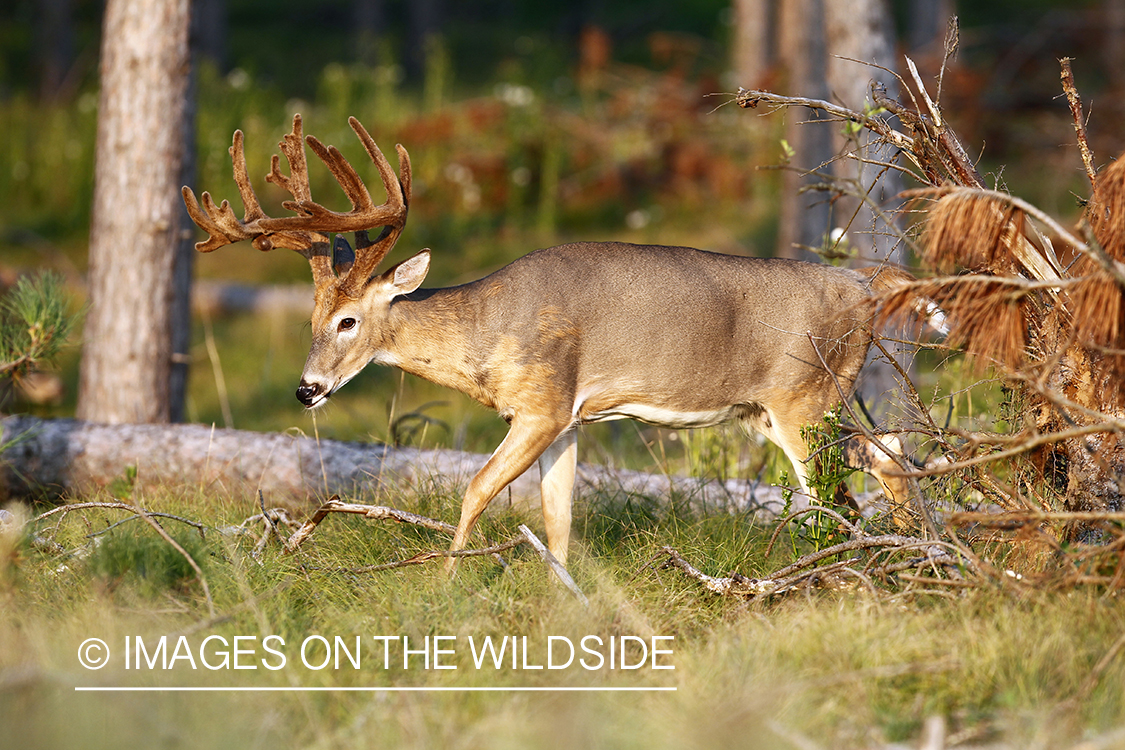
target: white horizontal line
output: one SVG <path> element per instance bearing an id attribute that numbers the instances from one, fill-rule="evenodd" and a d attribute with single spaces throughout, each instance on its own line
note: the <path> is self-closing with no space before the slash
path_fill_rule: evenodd
<path id="1" fill-rule="evenodd" d="M 209 687 L 179 686 L 159 687 L 106 686 L 75 686 L 75 692 L 673 692 L 677 691 L 677 687 L 526 687 L 491 687 L 479 686 L 419 687 L 415 686 L 395 687 L 306 687 L 292 686 L 270 687 L 223 686 Z"/>

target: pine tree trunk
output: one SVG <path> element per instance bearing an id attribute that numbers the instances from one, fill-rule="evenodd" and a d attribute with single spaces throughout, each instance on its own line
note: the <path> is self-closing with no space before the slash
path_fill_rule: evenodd
<path id="1" fill-rule="evenodd" d="M 786 111 L 786 139 L 793 152 L 788 169 L 783 174 L 779 213 L 779 229 L 776 256 L 781 257 L 816 260 L 814 250 L 820 248 L 830 228 L 830 207 L 826 196 L 815 190 L 801 192 L 801 188 L 822 181 L 815 175 L 806 173 L 817 170 L 830 162 L 834 154 L 832 126 L 815 122 L 823 117 L 821 112 L 808 110 Z M 827 47 L 825 35 L 825 6 L 828 0 L 791 0 L 782 4 L 779 13 L 781 59 L 787 79 L 784 89 L 787 93 L 817 99 L 828 99 L 827 68 Z"/>
<path id="2" fill-rule="evenodd" d="M 860 113 L 871 102 L 870 83 L 874 80 L 883 84 L 891 98 L 898 98 L 897 82 L 892 73 L 862 63 L 877 64 L 894 71 L 895 43 L 890 8 L 884 0 L 835 0 L 826 5 L 826 22 L 829 53 L 827 71 L 828 86 L 834 100 Z M 897 235 L 890 231 L 871 208 L 852 196 L 844 196 L 834 201 L 834 225 L 848 228 L 848 240 L 861 256 L 879 261 L 890 260 L 901 262 L 901 257 L 889 257 L 898 246 Z M 835 174 L 841 178 L 854 179 L 865 188 L 873 185 L 869 196 L 887 212 L 893 213 L 895 206 L 887 204 L 903 189 L 900 173 L 853 159 L 842 159 L 834 165 Z M 888 163 L 894 158 L 895 149 L 888 144 L 876 144 L 877 138 L 867 130 L 861 130 L 845 141 L 843 129 L 837 128 L 837 151 L 857 154 L 873 161 Z"/>
<path id="3" fill-rule="evenodd" d="M 733 69 L 738 79 L 737 84 L 746 89 L 768 88 L 770 75 L 777 62 L 777 47 L 778 15 L 777 0 L 734 0 L 734 13 L 735 27 L 732 42 Z"/>
<path id="4" fill-rule="evenodd" d="M 828 85 L 834 100 L 855 111 L 864 112 L 872 100 L 870 85 L 873 80 L 882 84 L 891 98 L 898 98 L 898 83 L 892 73 L 872 65 L 895 70 L 895 37 L 889 4 L 884 0 L 834 0 L 826 5 L 826 31 L 829 52 L 827 70 Z M 855 254 L 854 266 L 865 266 L 885 262 L 906 264 L 898 232 L 882 218 L 896 216 L 896 197 L 904 187 L 899 172 L 866 163 L 860 159 L 844 158 L 833 164 L 833 172 L 840 180 L 853 180 L 882 211 L 876 211 L 857 196 L 843 195 L 833 199 L 832 226 L 847 229 L 841 238 L 843 249 Z M 878 418 L 886 417 L 899 386 L 897 370 L 877 352 L 873 351 L 857 386 L 857 394 Z M 835 128 L 834 139 L 836 153 L 853 153 L 872 162 L 891 163 L 895 157 L 895 147 L 881 143 L 869 130 L 861 129 L 846 137 L 844 128 Z M 896 350 L 896 345 L 887 343 L 900 365 L 909 370 L 913 357 Z"/>
<path id="5" fill-rule="evenodd" d="M 188 36 L 190 17 L 190 0 L 109 0 L 105 12 L 102 52 L 94 201 L 90 239 L 89 308 L 86 320 L 77 412 L 79 418 L 111 423 L 168 421 L 170 412 L 169 381 L 172 361 L 171 310 L 175 249 L 184 230 L 179 189 L 185 144 L 184 122 L 189 70 Z"/>

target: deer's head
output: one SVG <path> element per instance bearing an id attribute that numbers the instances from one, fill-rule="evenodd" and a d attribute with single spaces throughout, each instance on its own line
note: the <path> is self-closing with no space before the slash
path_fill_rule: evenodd
<path id="1" fill-rule="evenodd" d="M 308 409 L 318 406 L 383 351 L 387 317 L 392 300 L 419 287 L 429 267 L 429 254 L 427 250 L 377 276 L 377 267 L 397 241 L 405 225 L 411 193 L 411 171 L 408 153 L 398 145 L 399 177 L 363 126 L 353 117 L 348 120 L 381 175 L 388 197 L 384 204 L 376 206 L 356 171 L 335 147 L 327 147 L 312 135 L 302 138 L 302 117 L 295 115 L 292 130 L 279 145 L 289 164 L 289 176 L 281 174 L 279 157 L 274 154 L 267 180 L 287 190 L 294 198 L 282 205 L 296 215 L 271 219 L 264 214 L 248 178 L 241 131 L 235 131 L 231 152 L 235 178 L 245 210 L 243 219 L 238 219 L 226 200 L 217 206 L 207 191 L 202 194 L 202 207 L 189 187 L 181 189 L 190 216 L 210 237 L 195 247 L 207 253 L 225 245 L 248 239 L 262 252 L 279 247 L 294 249 L 309 260 L 315 286 L 315 302 L 312 317 L 312 343 L 296 396 Z M 348 212 L 334 212 L 312 200 L 304 149 L 305 141 L 330 170 L 353 206 Z M 330 233 L 355 232 L 355 250 L 340 233 L 330 243 Z M 384 227 L 377 239 L 369 239 L 368 229 Z"/>

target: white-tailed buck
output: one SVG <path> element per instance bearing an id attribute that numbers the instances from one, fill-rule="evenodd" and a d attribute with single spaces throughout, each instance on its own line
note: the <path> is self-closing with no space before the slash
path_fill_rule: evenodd
<path id="1" fill-rule="evenodd" d="M 872 284 L 887 285 L 873 274 L 796 261 L 737 257 L 686 248 L 586 242 L 539 250 L 480 280 L 452 288 L 420 289 L 431 261 L 428 249 L 377 275 L 376 269 L 403 231 L 411 195 L 411 172 L 407 151 L 398 145 L 399 177 L 360 123 L 349 121 L 382 176 L 388 199 L 377 207 L 358 175 L 337 150 L 308 135 L 307 143 L 332 172 L 353 205 L 351 211 L 336 213 L 311 200 L 299 115 L 279 146 L 289 162 L 289 177 L 281 174 L 276 154 L 268 178 L 294 197 L 284 205 L 293 215 L 274 219 L 264 215 L 248 179 L 240 130 L 230 150 L 245 213 L 240 221 L 225 200 L 219 207 L 203 192 L 202 209 L 189 187 L 182 190 L 191 217 L 210 237 L 196 248 L 205 252 L 248 238 L 259 249 L 294 248 L 309 259 L 316 285 L 311 348 L 296 395 L 309 409 L 319 406 L 372 361 L 393 366 L 464 393 L 499 412 L 511 430 L 466 490 L 453 548 L 462 549 L 485 506 L 509 483 L 538 461 L 541 473 L 542 508 L 551 552 L 566 561 L 576 467 L 576 427 L 588 423 L 625 418 L 676 428 L 706 427 L 730 420 L 762 433 L 784 450 L 807 494 L 806 446 L 800 428 L 818 421 L 841 400 L 837 384 L 849 393 L 864 362 L 872 336 L 868 301 Z M 355 252 L 341 236 L 330 244 L 329 233 L 356 232 Z M 373 241 L 366 230 L 385 227 Z"/>

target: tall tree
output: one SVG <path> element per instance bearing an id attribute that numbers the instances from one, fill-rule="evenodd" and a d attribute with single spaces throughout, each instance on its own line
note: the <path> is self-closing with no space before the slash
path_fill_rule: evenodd
<path id="1" fill-rule="evenodd" d="M 778 0 L 734 0 L 734 33 L 732 41 L 733 68 L 742 87 L 750 89 L 766 87 L 777 63 L 777 28 Z"/>
<path id="2" fill-rule="evenodd" d="M 859 266 L 884 262 L 905 263 L 897 232 L 886 224 L 897 216 L 897 196 L 904 186 L 899 172 L 884 166 L 895 160 L 895 149 L 864 129 L 836 129 L 835 152 L 856 156 L 835 161 L 832 172 L 841 180 L 852 181 L 857 193 L 866 192 L 866 201 L 855 195 L 839 196 L 833 203 L 832 224 L 848 231 L 838 236 L 857 257 L 852 261 Z M 827 4 L 825 18 L 829 55 L 827 59 L 826 77 L 832 100 L 858 112 L 872 109 L 871 85 L 877 81 L 891 97 L 898 97 L 897 81 L 892 72 L 895 67 L 895 40 L 890 6 L 886 0 L 835 0 Z M 896 367 L 874 355 L 856 389 L 859 395 L 877 415 L 890 411 L 890 395 L 898 390 Z M 888 342 L 901 367 L 909 369 L 912 358 Z"/>
<path id="3" fill-rule="evenodd" d="M 814 190 L 800 190 L 823 180 L 814 173 L 823 168 L 828 170 L 835 152 L 832 131 L 823 124 L 816 123 L 821 112 L 786 112 L 786 142 L 791 150 L 790 169 L 784 173 L 779 214 L 779 231 L 776 254 L 780 257 L 811 259 L 830 229 L 831 209 L 824 195 Z M 789 92 L 817 99 L 827 99 L 829 95 L 826 74 L 829 54 L 825 30 L 826 5 L 830 5 L 829 0 L 791 0 L 782 4 L 778 13 L 780 61 L 784 72 L 784 88 Z"/>
<path id="4" fill-rule="evenodd" d="M 77 412 L 81 419 L 104 422 L 162 422 L 170 419 L 170 376 L 172 364 L 173 281 L 177 250 L 185 231 L 179 192 L 185 155 L 185 121 L 188 109 L 190 0 L 108 0 L 103 25 L 94 199 L 89 252 L 89 308 L 85 329 Z"/>
<path id="5" fill-rule="evenodd" d="M 836 0 L 827 4 L 825 18 L 829 52 L 826 76 L 832 100 L 860 113 L 871 105 L 870 85 L 874 82 L 880 83 L 891 97 L 898 97 L 898 85 L 893 73 L 895 58 L 895 42 L 889 5 L 885 0 Z M 894 148 L 880 144 L 867 130 L 855 129 L 846 134 L 838 129 L 836 151 L 863 157 L 842 159 L 835 164 L 834 172 L 838 177 L 856 180 L 858 186 L 868 191 L 872 203 L 893 213 L 894 206 L 887 204 L 902 190 L 902 180 L 896 170 L 867 163 L 863 159 L 886 164 L 894 158 Z M 886 260 L 895 249 L 896 239 L 882 223 L 872 205 L 850 196 L 836 201 L 834 222 L 849 229 L 849 241 L 866 260 Z"/>

